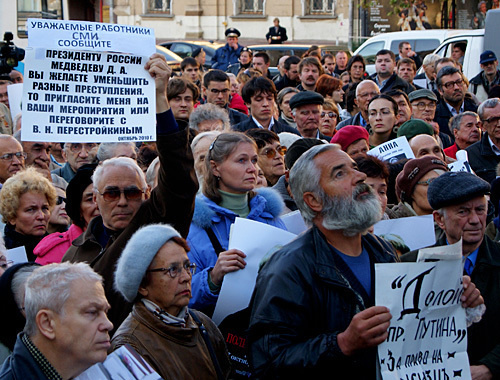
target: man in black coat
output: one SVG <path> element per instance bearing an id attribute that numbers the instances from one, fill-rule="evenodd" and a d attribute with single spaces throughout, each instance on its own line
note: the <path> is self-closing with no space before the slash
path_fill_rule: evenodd
<path id="1" fill-rule="evenodd" d="M 434 180 L 429 186 L 427 196 L 430 204 L 434 210 L 434 220 L 446 234 L 437 241 L 436 246 L 456 243 L 462 239 L 462 251 L 465 258 L 464 273 L 471 277 L 472 281 L 480 291 L 486 307 L 486 311 L 480 322 L 475 323 L 468 328 L 468 340 L 467 351 L 469 356 L 470 368 L 473 379 L 496 379 L 500 378 L 500 311 L 500 244 L 491 240 L 485 233 L 487 223 L 488 203 L 486 196 L 490 190 L 490 185 L 479 177 L 467 172 L 447 172 Z M 417 251 L 402 256 L 401 261 L 416 261 Z"/>
<path id="2" fill-rule="evenodd" d="M 266 33 L 266 38 L 270 44 L 281 44 L 287 40 L 286 28 L 280 26 L 279 23 L 279 19 L 275 18 L 273 21 L 274 26 L 269 28 L 269 30 L 267 34 Z"/>
<path id="3" fill-rule="evenodd" d="M 440 70 L 437 76 L 436 81 L 441 98 L 437 106 L 434 120 L 439 124 L 440 131 L 449 135 L 454 139 L 454 137 L 450 130 L 448 125 L 451 117 L 463 112 L 468 111 L 477 112 L 477 105 L 470 99 L 465 97 L 466 91 L 465 84 L 461 72 L 455 67 L 446 66 Z"/>
<path id="4" fill-rule="evenodd" d="M 381 93 L 385 93 L 393 89 L 398 89 L 408 94 L 414 90 L 415 88 L 396 74 L 395 70 L 396 62 L 394 53 L 391 50 L 383 49 L 377 52 L 375 64 L 376 73 L 375 73 L 368 78 L 375 82 L 379 88 Z"/>
<path id="5" fill-rule="evenodd" d="M 243 86 L 242 93 L 243 99 L 251 110 L 252 115 L 244 121 L 233 126 L 233 130 L 243 132 L 249 129 L 258 128 L 268 129 L 278 134 L 282 132 L 288 132 L 300 135 L 298 130 L 285 124 L 279 122 L 274 116 L 276 109 L 276 104 L 277 92 L 273 82 L 269 79 L 265 77 L 254 77 Z"/>

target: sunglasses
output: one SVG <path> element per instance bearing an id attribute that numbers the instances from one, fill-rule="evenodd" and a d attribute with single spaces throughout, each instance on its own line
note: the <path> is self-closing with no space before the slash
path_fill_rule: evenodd
<path id="1" fill-rule="evenodd" d="M 329 118 L 337 118 L 337 114 L 333 112 L 321 112 L 320 117 L 322 118 L 326 116 L 327 114 Z"/>
<path id="2" fill-rule="evenodd" d="M 107 202 L 111 202 L 116 201 L 120 199 L 122 192 L 126 199 L 130 201 L 130 200 L 134 201 L 142 199 L 143 192 L 145 191 L 133 186 L 132 188 L 127 188 L 123 190 L 119 189 L 108 189 L 101 193 L 97 191 L 103 198 Z"/>
<path id="3" fill-rule="evenodd" d="M 56 205 L 61 205 L 63 202 L 66 203 L 66 198 L 61 196 L 58 196 L 56 201 Z"/>
<path id="4" fill-rule="evenodd" d="M 288 149 L 284 146 L 280 146 L 275 149 L 273 148 L 267 148 L 260 154 L 263 155 L 270 159 L 274 158 L 278 152 L 281 156 L 284 156 L 286 154 L 287 150 Z"/>

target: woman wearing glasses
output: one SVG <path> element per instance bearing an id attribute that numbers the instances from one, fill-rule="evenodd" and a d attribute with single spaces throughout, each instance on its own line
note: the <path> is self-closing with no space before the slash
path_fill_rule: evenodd
<path id="1" fill-rule="evenodd" d="M 47 233 L 47 229 L 51 211 L 56 204 L 57 196 L 55 188 L 46 178 L 33 168 L 29 168 L 19 172 L 10 178 L 4 183 L 0 196 L 0 212 L 6 225 L 4 232 L 4 237 L 6 248 L 9 249 L 24 246 L 26 251 L 28 261 L 34 261 L 36 257 L 32 251 Z"/>
<path id="2" fill-rule="evenodd" d="M 80 236 L 86 229 L 91 219 L 100 213 L 93 198 L 92 179 L 93 172 L 97 165 L 95 164 L 89 164 L 81 167 L 69 183 L 66 190 L 66 198 L 62 199 L 59 195 L 54 211 L 59 201 L 64 211 L 70 219 L 72 223 L 68 230 L 64 232 L 56 232 L 44 237 L 34 250 L 34 254 L 38 257 L 34 261 L 42 265 L 61 262 L 62 258 L 71 245 L 73 240 Z"/>
<path id="3" fill-rule="evenodd" d="M 284 203 L 277 192 L 267 188 L 259 189 L 258 193 L 254 192 L 257 173 L 256 165 L 259 160 L 258 148 L 252 139 L 241 133 L 221 133 L 210 146 L 206 158 L 206 174 L 204 178 L 203 194 L 198 196 L 195 203 L 195 210 L 188 237 L 190 248 L 189 257 L 197 266 L 197 271 L 193 278 L 193 296 L 190 306 L 211 316 L 225 275 L 232 272 L 245 268 L 245 254 L 237 249 L 228 250 L 229 230 L 236 217 L 242 217 L 261 222 L 285 229 L 283 222 L 279 218 Z"/>
<path id="4" fill-rule="evenodd" d="M 285 174 L 285 169 L 284 156 L 286 152 L 286 147 L 280 144 L 280 140 L 277 134 L 269 130 L 261 128 L 253 128 L 245 132 L 245 134 L 254 140 L 258 148 L 258 165 L 262 171 L 266 179 L 268 187 L 275 185 L 281 176 Z"/>
<path id="5" fill-rule="evenodd" d="M 165 379 L 227 379 L 230 370 L 229 360 L 222 335 L 214 324 L 206 315 L 188 308 L 188 304 L 191 297 L 191 280 L 197 266 L 190 262 L 187 253 L 189 247 L 179 233 L 169 225 L 153 224 L 140 229 L 130 238 L 117 263 L 114 286 L 128 302 L 134 303 L 132 311 L 115 333 L 111 341 L 112 351 L 128 343 Z"/>
<path id="6" fill-rule="evenodd" d="M 336 104 L 330 99 L 325 99 L 325 100 L 322 106 L 322 111 L 320 114 L 320 122 L 319 129 L 320 133 L 330 138 L 336 133 L 336 126 L 340 118 L 338 108 Z"/>

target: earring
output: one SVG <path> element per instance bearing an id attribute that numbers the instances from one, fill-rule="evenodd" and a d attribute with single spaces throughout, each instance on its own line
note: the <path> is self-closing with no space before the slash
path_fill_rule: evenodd
<path id="1" fill-rule="evenodd" d="M 221 177 L 219 176 L 215 176 L 217 181 L 220 181 Z"/>

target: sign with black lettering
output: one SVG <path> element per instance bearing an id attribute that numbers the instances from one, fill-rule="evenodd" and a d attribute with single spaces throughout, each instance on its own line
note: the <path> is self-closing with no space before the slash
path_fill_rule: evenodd
<path id="1" fill-rule="evenodd" d="M 155 88 L 154 81 L 144 67 L 148 59 L 156 51 L 153 31 L 147 28 L 83 22 L 29 19 L 28 23 L 29 29 L 29 46 L 26 50 L 24 87 L 23 96 L 22 141 L 83 142 L 154 141 L 156 137 L 155 130 Z"/>
<path id="2" fill-rule="evenodd" d="M 378 348 L 379 362 L 383 379 L 400 379 L 404 380 L 423 379 L 437 380 L 458 379 L 471 379 L 467 351 L 467 333 L 465 311 L 462 307 L 460 298 L 463 292 L 462 279 L 463 265 L 459 255 L 456 259 L 414 263 L 375 264 L 376 288 L 376 305 L 385 306 L 390 309 L 392 316 L 388 337 Z"/>
<path id="3" fill-rule="evenodd" d="M 415 158 L 414 154 L 409 145 L 407 138 L 404 136 L 402 136 L 379 145 L 371 149 L 367 154 L 377 157 L 383 161 L 388 161 L 386 162 L 392 163 L 396 162 L 402 159 L 408 159 Z"/>

